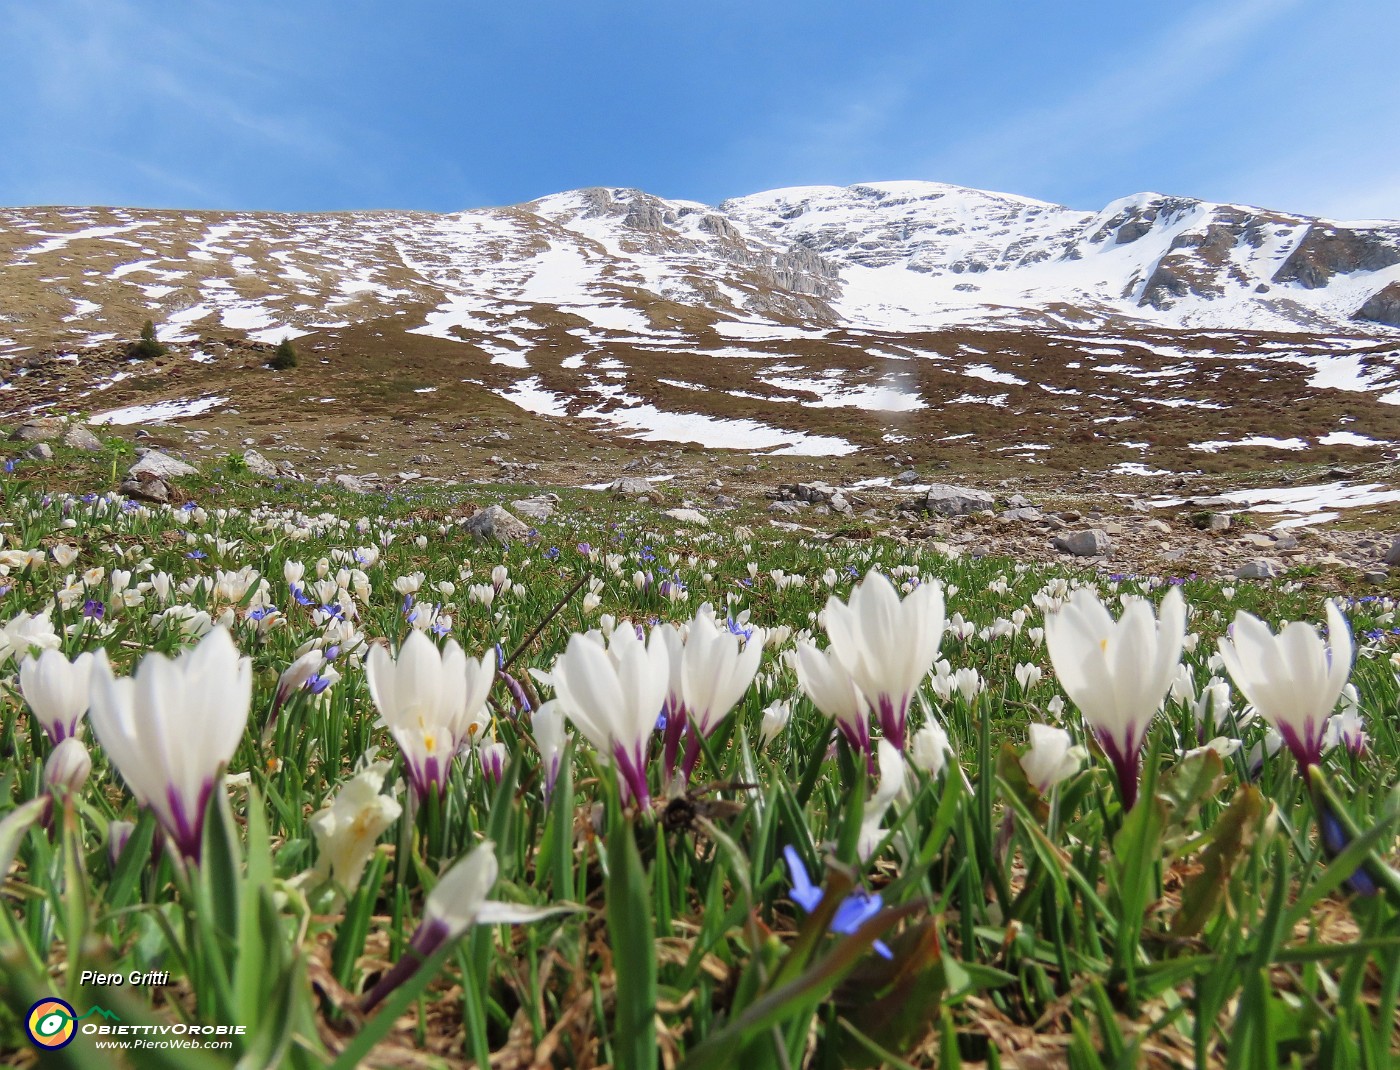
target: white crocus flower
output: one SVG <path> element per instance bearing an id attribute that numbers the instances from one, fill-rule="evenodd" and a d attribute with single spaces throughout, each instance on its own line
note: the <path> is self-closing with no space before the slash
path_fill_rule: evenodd
<path id="1" fill-rule="evenodd" d="M 831 595 L 825 607 L 825 624 L 833 651 L 845 666 L 877 716 L 885 737 L 902 751 L 905 741 L 908 709 L 914 695 L 934 663 L 946 620 L 942 587 L 937 583 L 919 584 L 902 601 L 894 585 L 881 573 L 871 570 L 853 590 L 847 603 Z"/>
<path id="2" fill-rule="evenodd" d="M 1148 727 L 1174 682 L 1185 634 L 1186 610 L 1179 588 L 1174 587 L 1162 601 L 1160 619 L 1155 621 L 1150 603 L 1142 599 L 1132 599 L 1116 622 L 1094 592 L 1083 587 L 1074 591 L 1066 605 L 1046 617 L 1046 640 L 1052 663 L 1063 688 L 1077 706 L 1116 770 L 1125 809 L 1131 809 L 1137 798 L 1141 745 Z"/>
<path id="3" fill-rule="evenodd" d="M 114 678 L 104 652 L 97 654 L 92 668 L 90 721 L 96 738 L 138 801 L 152 810 L 175 849 L 190 859 L 198 859 L 206 807 L 222 768 L 230 761 L 242 737 L 248 720 L 252 681 L 251 662 L 240 655 L 228 632 L 221 628 L 211 631 L 197 646 L 172 659 L 156 652 L 145 655 L 132 677 Z"/>
<path id="4" fill-rule="evenodd" d="M 790 721 L 791 713 L 789 704 L 778 699 L 764 709 L 760 727 L 761 742 L 765 746 L 770 745 L 785 729 Z"/>
<path id="5" fill-rule="evenodd" d="M 1075 746 L 1069 733 L 1063 729 L 1033 722 L 1029 727 L 1029 747 L 1019 760 L 1029 782 L 1043 795 L 1061 781 L 1072 775 L 1079 769 L 1087 754 L 1082 747 Z"/>
<path id="6" fill-rule="evenodd" d="M 91 773 L 92 763 L 88 750 L 80 739 L 70 735 L 56 746 L 45 765 L 44 780 L 51 794 L 60 799 L 79 793 Z"/>
<path id="7" fill-rule="evenodd" d="M 565 651 L 557 658 L 552 674 L 558 700 L 564 712 L 600 755 L 617 767 L 624 801 L 633 799 L 644 809 L 650 800 L 647 778 L 648 755 L 651 739 L 666 699 L 670 675 L 670 662 L 666 642 L 659 629 L 653 630 L 649 643 L 642 642 L 631 623 L 623 621 L 613 632 L 606 645 L 577 632 L 570 637 Z"/>
<path id="8" fill-rule="evenodd" d="M 801 640 L 796 645 L 797 664 L 796 669 L 799 685 L 821 712 L 834 721 L 852 749 L 859 753 L 868 753 L 870 746 L 867 704 L 850 673 L 831 650 L 821 651 L 811 641 Z"/>
<path id="9" fill-rule="evenodd" d="M 363 767 L 345 783 L 332 801 L 308 820 L 318 847 L 318 860 L 314 871 L 318 880 L 335 882 L 347 892 L 353 892 L 358 886 L 365 867 L 373 854 L 378 837 L 403 813 L 398 799 L 382 794 L 383 781 L 391 766 L 389 762 L 376 762 Z"/>
<path id="10" fill-rule="evenodd" d="M 1324 738 L 1324 749 L 1341 746 L 1354 756 L 1358 757 L 1365 753 L 1369 739 L 1365 729 L 1365 720 L 1360 711 L 1358 693 L 1354 685 L 1348 684 L 1343 688 L 1342 709 L 1328 720 Z"/>
<path id="11" fill-rule="evenodd" d="M 1279 732 L 1305 775 L 1308 767 L 1321 761 L 1327 721 L 1335 709 L 1351 670 L 1353 647 L 1349 626 L 1335 603 L 1327 601 L 1328 637 L 1325 644 L 1315 627 L 1305 622 L 1290 622 L 1275 636 L 1261 619 L 1241 610 L 1236 614 L 1229 636 L 1220 638 L 1218 648 L 1221 659 L 1236 685 L 1265 721 Z"/>
<path id="12" fill-rule="evenodd" d="M 947 757 L 951 752 L 951 745 L 945 730 L 935 721 L 929 718 L 912 736 L 910 748 L 910 760 L 914 766 L 932 778 L 936 778 L 946 766 Z"/>
<path id="13" fill-rule="evenodd" d="M 361 1010 L 368 1011 L 412 975 L 444 944 L 462 935 L 473 925 L 513 924 L 534 921 L 551 915 L 579 909 L 571 905 L 535 907 L 489 899 L 488 895 L 497 880 L 498 868 L 493 842 L 485 840 L 443 875 L 425 900 L 423 918 L 411 938 L 404 954 L 364 998 Z"/>
<path id="14" fill-rule="evenodd" d="M 865 807 L 859 838 L 858 853 L 862 860 L 868 859 L 883 837 L 881 825 L 885 815 L 904 787 L 906 775 L 906 769 L 902 753 L 889 741 L 881 738 L 878 742 L 877 751 L 880 777 L 878 785 Z"/>
<path id="15" fill-rule="evenodd" d="M 56 649 L 61 645 L 61 640 L 53 628 L 51 619 L 52 605 L 36 614 L 20 613 L 0 627 L 0 666 L 4 666 L 12 657 L 20 664 L 37 648 L 41 650 Z"/>
<path id="16" fill-rule="evenodd" d="M 494 652 L 477 659 L 468 658 L 454 640 L 449 639 L 440 651 L 422 632 L 411 630 L 395 659 L 381 644 L 372 646 L 366 660 L 366 677 L 371 697 L 405 756 L 411 783 L 418 798 L 426 801 L 434 784 L 443 794 L 455 755 L 483 711 L 494 678 Z"/>
<path id="17" fill-rule="evenodd" d="M 557 700 L 551 699 L 544 702 L 531 716 L 531 725 L 544 770 L 544 793 L 546 800 L 551 798 L 561 765 L 562 758 L 571 737 L 567 731 L 565 715 Z"/>
<path id="18" fill-rule="evenodd" d="M 749 689 L 757 672 L 764 645 L 764 630 L 755 627 L 741 648 L 739 637 L 717 623 L 708 604 L 703 606 L 689 626 L 680 653 L 680 688 L 688 741 L 682 764 L 682 777 L 688 779 L 701 753 L 700 738 L 708 738 Z M 668 641 L 669 656 L 674 659 L 677 653 Z M 674 660 L 670 676 L 675 676 Z"/>
<path id="19" fill-rule="evenodd" d="M 81 654 L 71 662 L 57 649 L 48 649 L 37 658 L 27 658 L 21 663 L 19 675 L 20 689 L 31 710 L 54 744 L 59 744 L 66 738 L 81 735 L 84 715 L 89 708 L 91 675 L 94 658 L 89 652 Z"/>

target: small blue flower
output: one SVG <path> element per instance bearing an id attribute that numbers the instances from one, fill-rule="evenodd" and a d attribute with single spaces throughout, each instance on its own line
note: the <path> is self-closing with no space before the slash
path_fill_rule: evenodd
<path id="1" fill-rule="evenodd" d="M 261 621 L 265 619 L 276 612 L 276 607 L 268 606 L 259 606 L 249 612 L 248 616 L 250 620 Z"/>
<path id="2" fill-rule="evenodd" d="M 865 923 L 879 913 L 883 906 L 882 896 L 858 890 L 845 898 L 838 907 L 830 923 L 830 931 L 843 935 L 851 935 Z M 809 914 L 815 911 L 823 898 L 823 892 L 813 884 L 795 848 L 790 845 L 783 848 L 791 879 L 790 898 Z M 893 958 L 892 951 L 883 941 L 877 940 L 871 945 L 877 953 L 888 960 Z"/>
<path id="3" fill-rule="evenodd" d="M 330 679 L 318 673 L 309 678 L 303 687 L 313 695 L 318 695 L 324 692 L 331 684 Z"/>
<path id="4" fill-rule="evenodd" d="M 185 555 L 188 559 L 197 560 L 202 560 L 207 558 L 207 554 L 205 552 L 198 550 L 190 551 Z"/>
<path id="5" fill-rule="evenodd" d="M 300 583 L 292 583 L 290 587 L 291 592 L 296 601 L 303 606 L 310 606 L 314 604 L 312 599 L 306 595 Z"/>
<path id="6" fill-rule="evenodd" d="M 84 602 L 83 611 L 84 618 L 101 620 L 105 615 L 105 605 L 102 601 L 95 599 L 89 599 Z"/>
<path id="7" fill-rule="evenodd" d="M 560 556 L 560 550 L 556 547 L 550 546 L 545 552 L 544 556 L 551 561 L 557 560 Z"/>

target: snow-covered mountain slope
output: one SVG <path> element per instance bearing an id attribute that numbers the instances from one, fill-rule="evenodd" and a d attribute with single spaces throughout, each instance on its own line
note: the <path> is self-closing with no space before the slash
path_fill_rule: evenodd
<path id="1" fill-rule="evenodd" d="M 1113 317 L 1173 326 L 1268 330 L 1368 329 L 1374 325 L 1400 326 L 1400 222 L 1337 223 L 1266 210 L 1144 193 L 1116 201 L 1096 214 L 1023 198 L 921 181 L 778 190 L 726 202 L 721 207 L 737 224 L 811 250 L 841 266 L 842 294 L 835 307 L 846 321 L 875 328 L 918 329 L 982 320 Z M 1388 286 L 1392 297 L 1369 305 Z"/>
<path id="2" fill-rule="evenodd" d="M 1077 464 L 1194 463 L 1204 442 L 1240 446 L 1272 438 L 1385 450 L 1400 440 L 1400 222 L 1342 223 L 1153 194 L 1125 198 L 1094 214 L 1020 197 L 921 181 L 776 190 L 709 206 L 618 188 L 574 190 L 515 206 L 450 213 L 376 212 L 306 215 L 87 208 L 0 208 L 0 413 L 64 410 L 201 413 L 236 404 L 270 422 L 297 419 L 350 434 L 374 407 L 407 413 L 436 407 L 450 421 L 497 408 L 557 429 L 559 419 L 621 437 L 831 455 L 944 442 L 964 452 L 972 441 L 1038 463 L 1052 450 Z M 262 375 L 264 344 L 300 337 L 315 366 L 283 381 Z M 163 362 L 132 362 L 127 349 L 147 317 L 175 351 Z"/>

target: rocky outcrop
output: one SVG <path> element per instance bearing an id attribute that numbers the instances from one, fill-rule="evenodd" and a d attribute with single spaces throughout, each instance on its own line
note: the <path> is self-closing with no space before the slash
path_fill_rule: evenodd
<path id="1" fill-rule="evenodd" d="M 1365 271 L 1377 271 L 1400 263 L 1400 239 L 1393 231 L 1369 228 L 1348 229 L 1316 222 L 1310 226 L 1274 276 L 1274 282 L 1295 282 L 1307 289 L 1315 289 L 1325 286 L 1334 275 Z"/>
<path id="2" fill-rule="evenodd" d="M 1353 314 L 1353 319 L 1378 323 L 1390 326 L 1400 327 L 1400 282 L 1392 282 L 1374 294 Z"/>

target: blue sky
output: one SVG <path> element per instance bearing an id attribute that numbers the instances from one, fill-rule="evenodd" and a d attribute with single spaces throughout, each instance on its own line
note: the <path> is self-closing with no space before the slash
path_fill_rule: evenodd
<path id="1" fill-rule="evenodd" d="M 1009 191 L 1092 209 L 1127 193 L 1151 190 L 1348 218 L 1400 216 L 1400 81 L 1393 74 L 1400 8 L 1394 0 L 1213 0 L 1206 2 L 803 0 L 593 0 L 589 2 L 438 0 L 0 0 L 0 204 L 109 204 L 229 209 L 331 210 L 380 207 L 440 210 L 513 202 L 586 185 L 636 186 L 661 195 L 708 201 L 785 185 L 919 178 Z"/>

